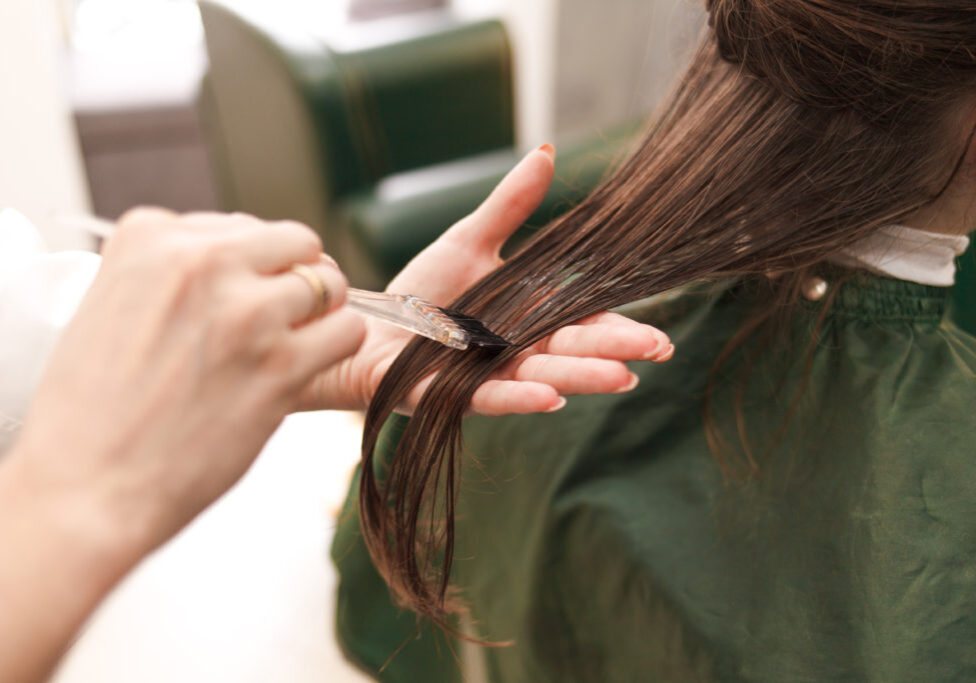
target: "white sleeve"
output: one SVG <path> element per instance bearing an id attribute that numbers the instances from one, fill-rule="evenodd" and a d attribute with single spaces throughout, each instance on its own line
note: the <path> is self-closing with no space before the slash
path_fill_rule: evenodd
<path id="1" fill-rule="evenodd" d="M 9 209 L 0 210 L 0 455 L 12 444 L 49 356 L 65 326 L 74 314 L 100 266 L 100 256 L 86 252 L 47 253 L 36 229 L 21 215 Z"/>

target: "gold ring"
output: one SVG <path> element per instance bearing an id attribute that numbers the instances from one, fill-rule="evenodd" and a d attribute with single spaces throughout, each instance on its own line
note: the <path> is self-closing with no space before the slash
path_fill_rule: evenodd
<path id="1" fill-rule="evenodd" d="M 313 291 L 317 305 L 310 315 L 310 318 L 316 318 L 323 314 L 327 309 L 330 297 L 330 293 L 325 283 L 319 274 L 312 268 L 304 264 L 294 264 L 289 271 L 304 279 L 309 285 Z"/>

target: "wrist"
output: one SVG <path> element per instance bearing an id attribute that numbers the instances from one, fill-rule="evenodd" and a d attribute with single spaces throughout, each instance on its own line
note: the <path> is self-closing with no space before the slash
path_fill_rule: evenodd
<path id="1" fill-rule="evenodd" d="M 0 673 L 1 680 L 42 681 L 50 676 L 58 660 L 93 610 L 134 563 L 136 556 L 126 552 L 96 509 L 76 496 L 61 496 L 53 489 L 38 485 L 24 447 L 16 446 L 0 464 L 0 546 L 4 551 L 4 561 L 0 563 Z"/>
<path id="2" fill-rule="evenodd" d="M 34 464 L 36 457 L 35 446 L 16 444 L 0 466 L 0 498 L 9 514 L 15 515 L 17 525 L 26 536 L 25 542 L 50 545 L 68 564 L 84 570 L 84 577 L 90 579 L 94 587 L 109 588 L 134 566 L 147 551 L 143 533 L 127 520 L 112 510 L 108 500 L 94 487 L 88 488 L 78 482 L 54 481 L 42 474 Z"/>

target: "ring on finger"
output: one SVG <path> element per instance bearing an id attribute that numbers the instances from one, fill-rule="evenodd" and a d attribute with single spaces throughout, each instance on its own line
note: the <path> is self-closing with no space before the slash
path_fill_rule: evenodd
<path id="1" fill-rule="evenodd" d="M 313 292 L 315 303 L 315 307 L 310 314 L 309 318 L 318 318 L 327 310 L 330 299 L 330 292 L 323 279 L 315 269 L 305 264 L 294 264 L 290 269 L 290 271 L 305 280 L 309 285 Z"/>

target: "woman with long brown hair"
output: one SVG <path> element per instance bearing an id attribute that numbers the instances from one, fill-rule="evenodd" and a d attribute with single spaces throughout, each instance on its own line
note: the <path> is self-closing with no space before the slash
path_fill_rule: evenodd
<path id="1" fill-rule="evenodd" d="M 382 680 L 448 681 L 460 678 L 455 635 L 499 646 L 475 650 L 492 681 L 803 680 L 958 680 L 976 677 L 976 461 L 975 457 L 976 343 L 944 316 L 954 265 L 976 223 L 976 4 L 966 0 L 706 0 L 711 23 L 693 62 L 636 151 L 603 186 L 451 305 L 492 322 L 515 346 L 498 355 L 455 353 L 418 341 L 404 350 L 380 386 L 368 413 L 363 465 L 332 554 L 342 574 L 338 614 L 341 640 L 352 657 Z M 561 415 L 470 422 L 461 430 L 465 407 L 481 380 L 564 324 L 659 294 L 630 313 L 667 330 L 679 351 L 671 364 L 639 368 L 640 386 L 632 394 L 571 401 Z M 415 385 L 435 373 L 411 419 L 387 419 Z M 409 609 L 440 628 L 419 628 Z"/>

